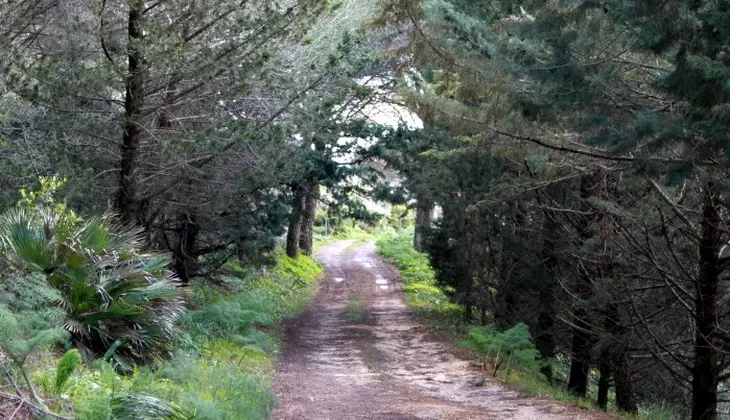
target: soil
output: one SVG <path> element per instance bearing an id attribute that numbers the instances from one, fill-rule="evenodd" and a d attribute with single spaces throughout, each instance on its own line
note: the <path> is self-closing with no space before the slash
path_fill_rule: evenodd
<path id="1" fill-rule="evenodd" d="M 316 256 L 326 267 L 326 277 L 313 304 L 302 316 L 287 323 L 284 343 L 274 387 L 281 404 L 272 415 L 272 419 L 322 419 L 546 419 L 576 419 L 596 420 L 614 418 L 607 415 L 541 398 L 526 396 L 493 380 L 483 381 L 484 373 L 467 360 L 460 358 L 452 346 L 429 333 L 429 327 L 418 322 L 409 314 L 395 269 L 377 255 L 374 244 L 351 241 L 340 241 L 323 247 Z"/>
<path id="2" fill-rule="evenodd" d="M 0 419 L 11 420 L 30 420 L 38 418 L 31 409 L 26 405 L 24 400 L 11 395 L 2 393 L 0 396 Z"/>

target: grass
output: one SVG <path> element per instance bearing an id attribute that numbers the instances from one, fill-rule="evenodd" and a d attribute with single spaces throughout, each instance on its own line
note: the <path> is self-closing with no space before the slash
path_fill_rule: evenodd
<path id="1" fill-rule="evenodd" d="M 381 237 L 376 243 L 379 253 L 394 264 L 400 270 L 400 281 L 405 284 L 403 288 L 406 295 L 406 301 L 409 307 L 413 309 L 426 318 L 432 321 L 433 329 L 444 332 L 457 332 L 464 335 L 466 331 L 463 321 L 463 307 L 450 301 L 445 291 L 437 285 L 435 274 L 429 263 L 427 254 L 415 251 L 412 246 L 412 231 L 398 235 L 392 234 Z"/>
<path id="2" fill-rule="evenodd" d="M 412 231 L 397 235 L 392 234 L 381 237 L 377 242 L 378 252 L 394 264 L 400 271 L 408 306 L 418 314 L 428 319 L 433 331 L 450 342 L 461 343 L 466 341 L 468 328 L 463 321 L 463 307 L 449 301 L 446 291 L 438 286 L 433 269 L 430 267 L 427 254 L 416 252 L 412 247 Z M 509 369 L 499 375 L 500 379 L 509 385 L 527 394 L 549 398 L 581 407 L 595 410 L 599 410 L 592 399 L 576 397 L 561 387 L 552 385 L 535 369 Z M 619 414 L 628 419 L 651 420 L 672 420 L 682 418 L 675 409 L 667 405 L 640 404 L 638 416 Z M 567 371 L 567 360 L 554 360 L 558 368 Z"/>
<path id="3" fill-rule="evenodd" d="M 93 419 L 114 418 L 115 402 L 130 395 L 145 396 L 134 401 L 158 397 L 197 419 L 266 419 L 277 402 L 270 385 L 278 346 L 276 337 L 279 331 L 278 326 L 285 317 L 298 315 L 309 303 L 322 268 L 310 258 L 301 255 L 296 261 L 279 253 L 276 266 L 268 270 L 252 272 L 231 263 L 227 268 L 229 275 L 216 285 L 205 280 L 192 283 L 188 289 L 190 310 L 182 317 L 179 327 L 181 337 L 172 356 L 149 366 L 137 367 L 129 375 L 119 375 L 111 364 L 102 360 L 78 367 L 60 389 L 56 384 L 56 373 L 59 357 L 48 353 L 32 364 L 32 378 L 52 409 L 78 419 Z"/>
<path id="4" fill-rule="evenodd" d="M 351 322 L 358 323 L 363 321 L 364 317 L 364 311 L 366 304 L 363 300 L 357 299 L 351 299 L 347 301 L 345 314 L 347 319 Z"/>
<path id="5" fill-rule="evenodd" d="M 366 241 L 370 241 L 378 238 L 395 235 L 396 229 L 386 225 L 381 225 L 374 227 L 370 226 L 347 219 L 335 227 L 329 234 L 325 233 L 323 226 L 316 226 L 314 232 L 315 250 L 333 242 L 343 240 L 355 240 L 357 244 Z"/>

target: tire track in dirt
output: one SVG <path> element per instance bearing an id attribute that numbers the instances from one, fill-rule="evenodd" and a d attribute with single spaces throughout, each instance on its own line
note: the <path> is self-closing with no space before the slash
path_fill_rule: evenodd
<path id="1" fill-rule="evenodd" d="M 473 369 L 468 361 L 459 359 L 447 345 L 429 336 L 428 327 L 417 323 L 409 315 L 395 269 L 376 255 L 375 244 L 341 241 L 324 246 L 316 257 L 326 265 L 326 277 L 312 306 L 300 317 L 287 323 L 284 347 L 279 362 L 275 390 L 281 404 L 271 418 L 285 420 L 312 419 L 316 420 L 363 419 L 546 419 L 599 420 L 613 417 L 572 406 L 565 406 L 550 400 L 525 396 L 492 382 L 480 387 L 474 386 L 481 378 L 481 373 Z"/>

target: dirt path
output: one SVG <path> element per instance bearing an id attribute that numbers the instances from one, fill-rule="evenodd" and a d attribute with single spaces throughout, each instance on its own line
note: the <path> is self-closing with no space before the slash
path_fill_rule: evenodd
<path id="1" fill-rule="evenodd" d="M 287 325 L 287 336 L 274 387 L 282 405 L 271 415 L 275 419 L 526 419 L 606 419 L 610 417 L 575 407 L 564 406 L 552 401 L 524 396 L 493 383 L 480 387 L 474 386 L 482 375 L 470 367 L 468 362 L 457 358 L 446 345 L 429 337 L 427 327 L 412 320 L 403 301 L 403 294 L 396 282 L 397 272 L 375 254 L 375 244 L 340 241 L 322 248 L 316 257 L 326 265 L 327 278 L 312 307 L 299 318 Z"/>

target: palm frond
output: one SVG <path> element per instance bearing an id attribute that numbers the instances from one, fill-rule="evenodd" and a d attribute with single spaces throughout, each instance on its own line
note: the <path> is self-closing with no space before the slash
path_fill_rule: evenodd
<path id="1" fill-rule="evenodd" d="M 113 417 L 120 420 L 135 420 L 139 419 L 156 420 L 192 420 L 194 415 L 176 404 L 147 394 L 125 394 L 112 399 L 111 404 Z"/>
<path id="2" fill-rule="evenodd" d="M 67 313 L 63 326 L 71 335 L 72 341 L 87 358 L 101 356 L 116 342 L 121 343 L 117 354 L 135 359 L 148 359 L 168 351 L 175 329 L 175 321 L 183 312 L 182 290 L 168 268 L 170 260 L 162 255 L 141 252 L 139 230 L 122 226 L 109 217 L 64 225 L 63 229 L 55 229 L 63 220 L 49 211 L 34 212 L 18 207 L 0 217 L 0 252 L 18 268 L 45 274 L 49 285 L 58 291 L 57 306 Z"/>

